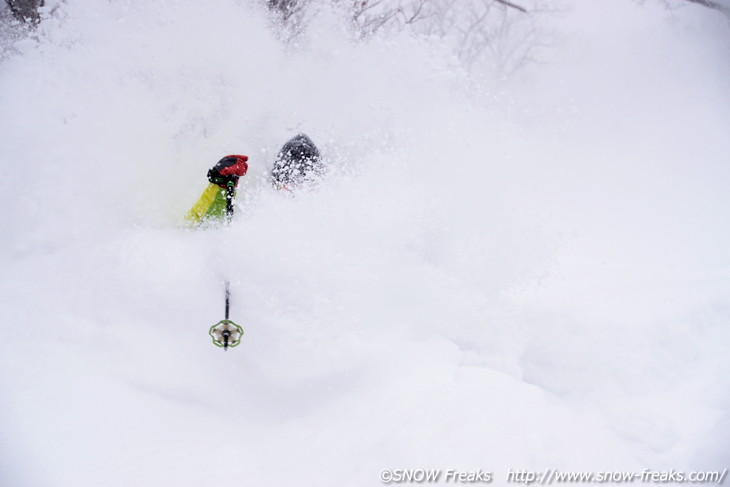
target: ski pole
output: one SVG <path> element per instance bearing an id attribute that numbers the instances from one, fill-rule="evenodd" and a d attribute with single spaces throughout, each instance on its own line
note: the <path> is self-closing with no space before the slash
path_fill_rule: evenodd
<path id="1" fill-rule="evenodd" d="M 227 279 L 224 284 L 225 288 L 225 320 L 229 320 L 230 302 L 230 293 L 229 282 Z M 226 328 L 222 331 L 222 335 L 224 342 L 224 349 L 226 352 L 229 345 L 229 341 L 231 336 L 231 329 Z"/>
<path id="2" fill-rule="evenodd" d="M 229 224 L 231 223 L 234 212 L 235 182 L 228 182 L 226 189 L 226 223 Z"/>
<path id="3" fill-rule="evenodd" d="M 225 352 L 230 347 L 234 347 L 240 344 L 240 340 L 244 333 L 241 327 L 229 319 L 230 313 L 230 282 L 226 279 L 224 282 L 225 296 L 225 319 L 214 325 L 210 328 L 209 333 L 213 340 L 214 345 L 223 348 Z M 229 182 L 226 187 L 226 224 L 230 224 L 234 213 L 234 206 L 233 202 L 235 194 L 235 182 Z"/>
<path id="4" fill-rule="evenodd" d="M 210 327 L 209 333 L 215 345 L 226 350 L 238 346 L 244 333 L 243 328 L 229 319 L 230 313 L 230 281 L 224 281 L 225 291 L 225 319 Z"/>

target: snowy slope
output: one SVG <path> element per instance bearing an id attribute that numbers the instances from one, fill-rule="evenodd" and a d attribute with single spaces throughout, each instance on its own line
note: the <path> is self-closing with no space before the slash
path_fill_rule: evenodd
<path id="1" fill-rule="evenodd" d="M 730 344 L 730 207 L 727 196 L 730 107 L 727 26 L 709 12 L 689 9 L 672 22 L 661 9 L 627 2 L 594 2 L 565 14 L 563 44 L 546 55 L 549 62 L 502 86 L 469 78 L 439 46 L 404 36 L 353 44 L 335 14 L 323 13 L 296 46 L 279 42 L 263 13 L 245 2 L 228 0 L 159 2 L 68 0 L 44 21 L 37 35 L 16 42 L 0 64 L 1 227 L 0 486 L 381 485 L 377 474 L 384 468 L 445 468 L 493 471 L 496 485 L 504 485 L 508 469 L 722 469 L 728 466 L 730 412 L 727 348 Z M 242 184 L 238 216 L 227 229 L 194 233 L 182 227 L 182 216 L 203 188 L 206 169 L 229 152 L 249 154 L 251 169 Z M 332 171 L 319 189 L 292 197 L 271 192 L 265 176 L 281 143 L 300 129 L 317 141 Z M 223 279 L 231 279 L 234 318 L 247 332 L 240 347 L 225 353 L 211 345 L 206 329 L 223 317 Z"/>

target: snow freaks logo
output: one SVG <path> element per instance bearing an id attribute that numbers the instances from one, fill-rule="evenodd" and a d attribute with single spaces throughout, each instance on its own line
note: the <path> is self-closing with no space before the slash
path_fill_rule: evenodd
<path id="1" fill-rule="evenodd" d="M 465 472 L 450 469 L 445 471 L 439 470 L 413 469 L 385 469 L 380 472 L 380 480 L 384 483 L 436 483 L 442 481 L 449 483 L 491 483 L 493 479 L 493 472 L 486 472 L 481 470 Z"/>

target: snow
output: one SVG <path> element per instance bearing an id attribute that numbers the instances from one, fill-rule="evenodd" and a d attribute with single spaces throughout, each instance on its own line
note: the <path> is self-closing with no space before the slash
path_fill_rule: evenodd
<path id="1" fill-rule="evenodd" d="M 728 466 L 730 303 L 730 206 L 727 195 L 730 107 L 727 27 L 721 17 L 700 8 L 680 9 L 672 19 L 660 6 L 613 0 L 574 6 L 558 23 L 568 34 L 539 64 L 503 84 L 468 76 L 440 46 L 402 34 L 353 43 L 336 14 L 322 13 L 299 43 L 287 45 L 278 40 L 264 12 L 247 2 L 230 0 L 153 2 L 69 0 L 51 7 L 38 32 L 8 46 L 0 64 L 1 256 L 0 301 L 4 331 L 0 344 L 0 486 L 379 485 L 383 468 L 433 468 L 494 471 L 494 485 L 505 485 L 508 470 L 722 469 Z M 238 215 L 229 228 L 196 232 L 185 229 L 181 218 L 203 188 L 207 169 L 229 152 L 248 154 L 251 169 L 241 184 Z M 317 142 L 332 170 L 318 188 L 295 195 L 274 193 L 265 179 L 279 146 L 299 130 Z M 232 318 L 246 330 L 240 347 L 223 353 L 207 337 L 208 327 L 223 318 L 223 280 L 232 281 Z"/>

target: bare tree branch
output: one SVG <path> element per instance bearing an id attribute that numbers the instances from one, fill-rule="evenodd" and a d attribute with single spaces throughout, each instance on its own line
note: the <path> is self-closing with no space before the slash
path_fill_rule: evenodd
<path id="1" fill-rule="evenodd" d="M 414 8 L 410 15 L 407 15 L 402 7 L 398 7 L 398 13 L 400 13 L 404 20 L 403 21 L 405 25 L 411 24 L 418 20 L 422 18 L 422 12 L 427 1 L 428 0 L 420 0 Z"/>
<path id="2" fill-rule="evenodd" d="M 713 1 L 709 0 L 685 0 L 685 1 L 703 6 L 712 9 L 716 10 L 721 12 L 730 18 L 730 7 L 725 6 Z"/>
<path id="3" fill-rule="evenodd" d="M 527 10 L 525 8 L 506 0 L 493 0 L 496 2 L 515 9 L 524 13 L 527 13 Z M 704 0 L 688 0 L 691 1 L 706 1 Z"/>
<path id="4" fill-rule="evenodd" d="M 362 40 L 368 39 L 377 33 L 393 34 L 406 28 L 413 34 L 430 38 L 440 38 L 467 71 L 480 70 L 503 79 L 534 60 L 536 53 L 543 48 L 541 41 L 547 37 L 546 30 L 538 25 L 540 20 L 556 12 L 555 0 L 442 0 L 258 0 L 266 3 L 282 22 L 279 26 L 284 35 L 292 37 L 304 31 L 310 18 L 316 15 L 318 6 L 335 8 L 339 15 L 348 16 L 351 35 Z M 723 0 L 688 0 L 699 2 L 714 2 Z"/>

